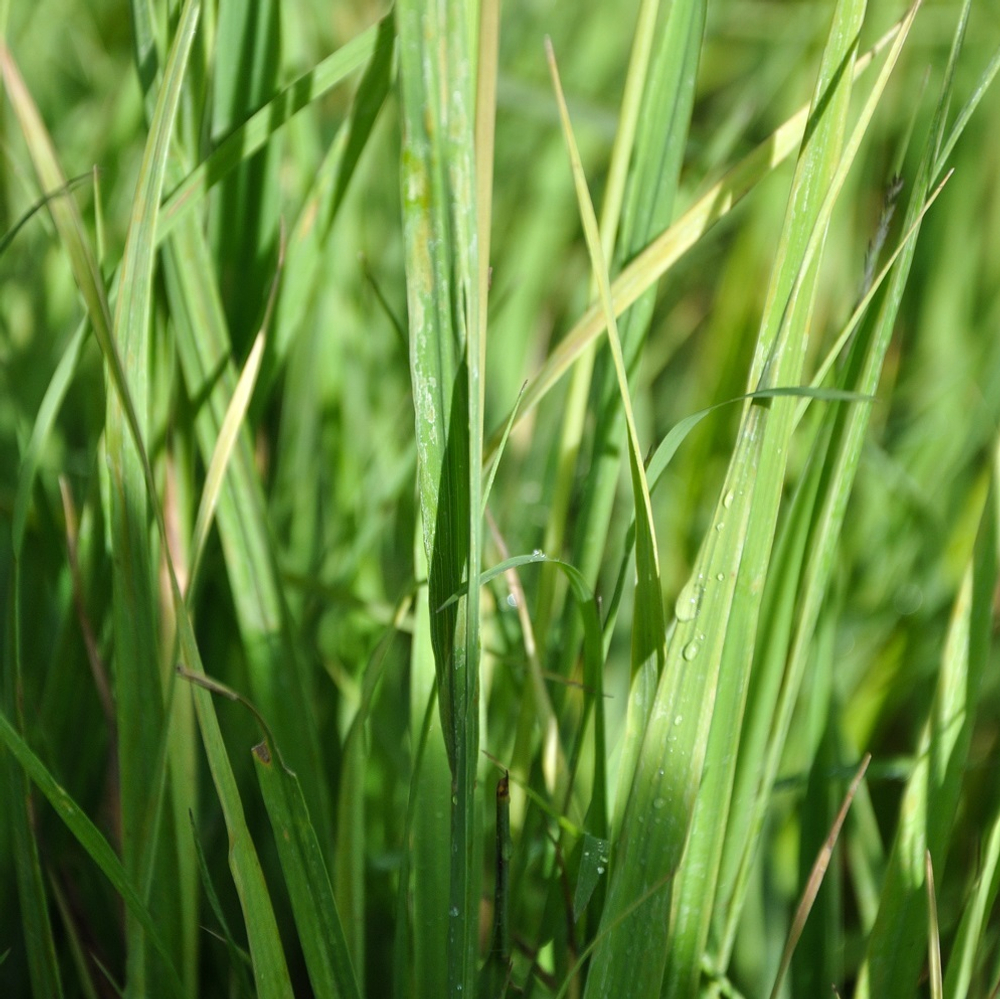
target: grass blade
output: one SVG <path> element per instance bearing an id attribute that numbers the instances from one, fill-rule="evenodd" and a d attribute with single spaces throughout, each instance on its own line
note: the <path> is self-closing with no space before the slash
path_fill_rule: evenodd
<path id="1" fill-rule="evenodd" d="M 477 18 L 476 6 L 456 0 L 429 8 L 410 0 L 397 6 L 404 136 L 402 186 L 410 333 L 411 374 L 416 415 L 419 493 L 429 576 L 430 605 L 439 606 L 466 581 L 469 593 L 478 595 L 481 545 L 482 389 L 484 344 L 479 297 L 480 268 L 478 246 L 474 140 Z M 431 627 L 443 728 L 453 775 L 448 964 L 448 989 L 470 995 L 475 987 L 480 821 L 476 779 L 479 751 L 479 609 L 477 600 L 467 599 L 432 616 Z"/>

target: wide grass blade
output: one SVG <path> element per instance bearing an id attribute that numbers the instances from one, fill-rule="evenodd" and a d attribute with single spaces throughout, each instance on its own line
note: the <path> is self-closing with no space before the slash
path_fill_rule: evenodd
<path id="1" fill-rule="evenodd" d="M 448 991 L 470 995 L 475 987 L 481 824 L 476 779 L 479 751 L 479 584 L 481 537 L 482 391 L 484 344 L 479 297 L 478 216 L 474 138 L 478 6 L 455 0 L 430 7 L 408 0 L 397 7 L 403 123 L 402 195 L 410 332 L 410 359 L 416 420 L 419 493 L 429 577 L 430 606 L 438 607 L 465 582 L 471 597 L 430 617 L 443 729 L 453 777 L 448 962 Z"/>

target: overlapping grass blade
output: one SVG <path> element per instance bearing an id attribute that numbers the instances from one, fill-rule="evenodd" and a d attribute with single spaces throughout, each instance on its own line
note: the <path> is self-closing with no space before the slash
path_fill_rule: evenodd
<path id="1" fill-rule="evenodd" d="M 105 436 L 110 484 L 110 510 L 115 641 L 117 720 L 123 860 L 133 880 L 144 888 L 177 865 L 168 856 L 169 841 L 160 842 L 160 810 L 166 777 L 160 749 L 167 737 L 164 692 L 171 682 L 162 675 L 148 504 L 157 494 L 147 494 L 145 466 L 132 435 L 120 394 L 108 394 Z M 155 222 L 165 178 L 167 159 L 187 61 L 197 25 L 200 3 L 188 0 L 182 10 L 157 96 L 135 195 L 122 264 L 113 335 L 124 362 L 125 379 L 143 440 L 147 439 L 150 408 L 150 334 Z M 159 976 L 148 964 L 139 926 L 127 924 L 128 956 L 127 973 L 130 995 L 155 995 L 160 991 Z M 156 892 L 154 907 L 176 935 L 182 922 L 180 892 Z"/>
<path id="2" fill-rule="evenodd" d="M 408 799 L 409 837 L 404 844 L 409 859 L 399 891 L 405 896 L 412 889 L 412 904 L 400 908 L 409 916 L 407 927 L 397 927 L 397 934 L 409 931 L 412 957 L 406 976 L 399 974 L 395 983 L 397 999 L 407 999 L 411 995 L 447 995 L 449 969 L 440 956 L 447 952 L 449 921 L 449 865 L 441 862 L 442 844 L 448 843 L 450 831 L 447 807 L 451 793 L 451 773 L 436 693 L 436 671 L 430 622 L 437 609 L 430 606 L 426 583 L 418 588 L 414 609 L 414 629 L 410 658 L 410 711 L 409 726 L 412 766 Z M 427 577 L 427 560 L 422 532 L 418 526 L 413 563 L 419 578 Z"/>
<path id="3" fill-rule="evenodd" d="M 182 997 L 186 994 L 179 975 L 172 961 L 170 950 L 161 937 L 155 921 L 142 897 L 129 878 L 120 860 L 98 829 L 58 783 L 10 722 L 5 713 L 0 713 L 0 738 L 13 758 L 51 804 L 57 814 L 121 897 L 129 911 L 143 928 L 151 945 L 162 959 L 166 984 L 174 996 Z"/>
<path id="4" fill-rule="evenodd" d="M 391 46 L 391 34 L 383 30 L 380 23 L 367 29 L 282 90 L 222 140 L 212 154 L 175 186 L 164 203 L 157 232 L 157 242 L 162 241 L 186 214 L 201 203 L 208 191 L 247 158 L 264 147 L 272 135 L 297 113 L 314 102 L 366 63 L 382 48 Z"/>
<path id="5" fill-rule="evenodd" d="M 195 701 L 210 766 L 231 837 L 230 862 L 246 921 L 258 989 L 265 996 L 286 996 L 292 993 L 274 916 L 258 860 L 247 829 L 242 807 L 209 694 L 198 692 Z M 132 441 L 142 467 L 146 494 L 155 497 L 155 485 L 143 445 L 143 437 L 111 331 L 110 315 L 96 263 L 74 204 L 60 200 L 49 205 L 112 376 L 112 386 L 121 402 Z M 27 137 L 41 182 L 47 186 L 56 186 L 62 178 L 51 143 L 7 51 L 0 52 L 5 81 Z M 200 657 L 165 544 L 166 533 L 160 509 L 154 501 L 153 509 L 169 571 L 182 653 L 191 669 L 201 671 Z M 146 207 L 155 220 L 157 201 L 150 201 Z M 146 194 L 150 193 L 147 174 Z"/>
<path id="6" fill-rule="evenodd" d="M 0 764 L 0 777 L 7 806 L 7 830 L 13 855 L 24 942 L 33 992 L 62 999 L 63 991 L 37 842 L 32 829 L 32 797 L 28 776 L 14 757 L 4 754 Z M 24 732 L 24 705 L 21 621 L 23 608 L 21 554 L 21 542 L 15 521 L 13 589 L 11 613 L 11 629 L 3 648 L 3 712 L 17 719 L 18 736 Z"/>
<path id="7" fill-rule="evenodd" d="M 655 238 L 613 281 L 611 289 L 616 317 L 620 316 L 687 252 L 717 222 L 733 209 L 742 198 L 798 148 L 807 124 L 809 108 L 803 107 L 729 171 L 672 224 Z M 539 370 L 530 380 L 520 407 L 519 421 L 526 417 L 603 331 L 604 321 L 600 304 L 592 305 L 553 350 Z M 901 25 L 896 25 L 854 64 L 854 75 L 859 77 L 897 36 Z"/>
<path id="8" fill-rule="evenodd" d="M 709 532 L 689 583 L 677 598 L 677 622 L 629 800 L 621 837 L 624 847 L 646 827 L 643 862 L 619 856 L 613 877 L 607 915 L 675 869 L 688 834 L 707 749 L 716 759 L 700 792 L 717 809 L 729 796 L 712 782 L 727 781 L 725 759 L 709 745 L 709 726 L 713 704 L 728 742 L 738 730 L 732 719 L 739 718 L 759 605 L 760 582 L 767 570 L 791 426 L 791 400 L 776 400 L 767 411 L 751 402 Z M 841 4 L 835 16 L 814 99 L 815 118 L 797 168 L 783 240 L 779 250 L 750 378 L 752 388 L 794 383 L 800 378 L 816 265 L 834 199 L 867 121 L 864 115 L 843 162 L 838 162 L 851 86 L 854 49 L 864 5 Z M 614 974 L 639 960 L 648 966 L 647 988 L 657 986 L 668 951 L 680 994 L 685 994 L 698 970 L 701 952 L 696 939 L 707 931 L 704 914 L 704 867 L 700 865 L 698 898 L 687 900 L 683 883 L 676 888 L 682 897 L 673 911 L 683 913 L 691 925 L 673 929 L 669 946 L 645 946 L 639 955 L 628 943 L 639 936 L 637 929 L 623 935 L 614 960 L 607 954 L 598 980 L 591 974 L 596 989 L 610 989 Z M 663 893 L 645 916 L 654 927 L 666 916 L 667 893 Z M 901 38 L 886 65 L 894 64 Z M 691 841 L 702 843 L 703 828 Z M 885 84 L 885 69 L 875 93 Z M 732 601 L 738 585 L 741 600 Z"/>
<path id="9" fill-rule="evenodd" d="M 953 609 L 935 697 L 919 744 L 916 765 L 904 793 L 899 822 L 883 886 L 878 914 L 855 995 L 861 997 L 877 994 L 893 997 L 910 994 L 919 972 L 928 932 L 926 865 L 928 857 L 943 869 L 969 751 L 972 731 L 990 649 L 993 614 L 992 603 L 997 577 L 997 532 L 994 484 L 987 498 L 978 536 Z"/>

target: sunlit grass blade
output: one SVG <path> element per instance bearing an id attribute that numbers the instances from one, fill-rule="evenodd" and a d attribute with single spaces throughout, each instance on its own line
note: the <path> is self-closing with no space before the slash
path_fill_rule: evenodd
<path id="1" fill-rule="evenodd" d="M 949 999 L 958 999 L 970 995 L 970 986 L 983 943 L 983 934 L 986 928 L 987 917 L 1000 889 L 1000 817 L 994 814 L 990 827 L 984 834 L 981 846 L 982 852 L 978 877 L 965 907 L 949 959 L 944 981 L 944 995 Z"/>
<path id="2" fill-rule="evenodd" d="M 393 65 L 395 21 L 388 16 L 378 25 L 378 35 L 346 120 L 338 131 L 321 163 L 289 234 L 287 254 L 288 264 L 278 299 L 275 318 L 275 335 L 272 339 L 273 358 L 265 361 L 262 383 L 266 391 L 273 376 L 283 366 L 290 349 L 293 335 L 299 331 L 314 289 L 325 246 L 361 156 L 368 144 L 376 121 L 389 94 Z"/>
<path id="3" fill-rule="evenodd" d="M 250 403 L 263 355 L 267 323 L 277 284 L 276 277 L 263 327 L 255 340 L 236 385 L 236 389 L 222 421 L 217 442 L 207 469 L 205 483 L 195 523 L 191 544 L 190 583 L 194 582 L 221 489 L 223 479 L 238 438 L 240 427 Z"/>
<path id="4" fill-rule="evenodd" d="M 928 907 L 928 961 L 931 999 L 943 999 L 943 990 L 940 934 L 932 859 L 929 849 L 925 854 L 925 865 Z"/>
<path id="5" fill-rule="evenodd" d="M 378 45 L 391 45 L 391 36 L 380 30 L 380 25 L 373 25 L 286 87 L 222 140 L 212 154 L 171 191 L 164 204 L 157 232 L 157 242 L 162 241 L 188 212 L 201 203 L 208 191 L 251 155 L 263 148 L 274 133 L 297 113 L 314 102 L 367 62 L 372 56 Z"/>
<path id="6" fill-rule="evenodd" d="M 241 804 L 213 708 L 207 691 L 194 696 L 209 762 L 232 841 L 230 862 L 247 925 L 255 973 L 259 991 L 265 996 L 288 996 L 291 988 L 272 909 L 255 850 L 249 836 Z M 155 485 L 143 444 L 143 436 L 111 332 L 110 314 L 96 262 L 84 235 L 82 224 L 72 202 L 61 199 L 49 204 L 111 374 L 113 388 L 122 405 L 130 435 L 143 469 L 147 496 L 155 497 Z M 5 81 L 20 118 L 42 183 L 50 188 L 63 181 L 49 138 L 6 50 L 0 52 Z M 168 556 L 167 562 L 178 623 L 181 650 L 191 669 L 201 669 L 201 659 Z M 169 555 L 161 509 L 154 501 L 152 506 L 164 553 Z"/>
<path id="7" fill-rule="evenodd" d="M 686 863 L 715 877 L 719 844 L 719 809 L 726 806 L 742 703 L 759 608 L 760 582 L 767 571 L 791 428 L 792 401 L 778 399 L 765 411 L 759 403 L 749 403 L 727 478 L 690 581 L 677 599 L 677 621 L 628 804 L 621 840 L 638 835 L 640 822 L 647 827 L 644 862 L 625 857 L 624 872 L 614 871 L 608 912 L 619 888 L 618 906 L 678 865 L 692 819 L 691 842 L 706 858 Z M 841 161 L 857 31 L 864 9 L 862 4 L 838 5 L 813 100 L 815 119 L 800 157 L 750 375 L 751 389 L 799 382 L 816 269 L 833 202 L 868 120 L 863 116 Z M 626 958 L 645 962 L 651 982 L 658 982 L 669 952 L 671 977 L 667 988 L 685 995 L 699 971 L 709 903 L 702 873 L 688 889 L 686 872 L 676 889 L 680 897 L 673 910 L 684 918 L 672 927 L 669 943 Z M 644 916 L 653 927 L 666 917 L 666 892 Z M 878 94 L 899 52 L 900 36 L 873 93 Z M 696 800 L 707 751 L 713 760 Z M 609 989 L 612 979 L 607 971 L 598 988 Z M 710 728 L 713 705 L 719 722 Z M 602 971 L 614 964 L 608 957 Z M 627 936 L 620 946 L 627 953 Z"/>
<path id="8" fill-rule="evenodd" d="M 653 284 L 664 274 L 751 190 L 799 147 L 807 123 L 809 108 L 803 107 L 729 171 L 663 232 L 616 277 L 611 286 L 615 315 L 620 316 Z M 603 333 L 605 322 L 601 306 L 597 303 L 588 309 L 553 350 L 537 373 L 530 380 L 520 407 L 520 420 L 529 415 L 541 400 L 572 366 L 591 343 Z M 866 54 L 855 61 L 853 74 L 859 77 L 898 35 L 901 25 L 896 25 Z"/>
<path id="9" fill-rule="evenodd" d="M 548 42 L 547 53 L 573 172 L 583 225 L 607 325 L 609 343 L 615 367 L 625 418 L 636 521 L 636 607 L 632 633 L 632 674 L 642 671 L 648 662 L 653 662 L 657 675 L 663 663 L 664 625 L 658 555 L 648 486 L 630 396 L 626 369 L 611 300 L 610 285 L 596 218 L 569 118 L 552 47 Z"/>

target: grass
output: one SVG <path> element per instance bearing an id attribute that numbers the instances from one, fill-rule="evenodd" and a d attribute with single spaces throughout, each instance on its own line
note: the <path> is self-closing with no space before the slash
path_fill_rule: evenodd
<path id="1" fill-rule="evenodd" d="M 995 238 L 997 3 L 699 2 L 564 5 L 424 4 L 133 3 L 122 6 L 49 1 L 1 6 L 4 147 L 0 397 L 0 589 L 4 603 L 0 728 L 0 991 L 11 996 L 813 996 L 993 996 L 1000 990 L 996 639 L 1000 264 Z"/>

